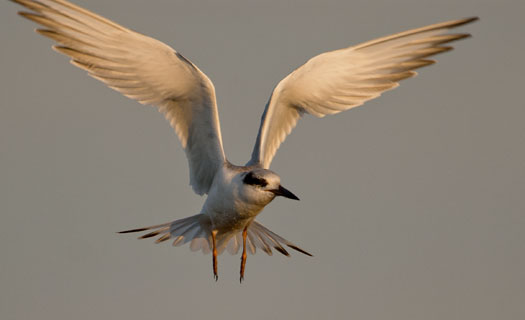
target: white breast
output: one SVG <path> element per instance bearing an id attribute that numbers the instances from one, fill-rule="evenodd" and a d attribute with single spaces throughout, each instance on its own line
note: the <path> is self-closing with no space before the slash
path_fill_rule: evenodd
<path id="1" fill-rule="evenodd" d="M 230 168 L 225 165 L 215 178 L 201 212 L 209 216 L 215 229 L 222 230 L 230 230 L 234 231 L 241 230 L 259 213 L 269 201 L 254 201 L 253 195 L 247 194 L 246 186 L 244 185 L 240 176 L 244 171 L 237 168 Z"/>

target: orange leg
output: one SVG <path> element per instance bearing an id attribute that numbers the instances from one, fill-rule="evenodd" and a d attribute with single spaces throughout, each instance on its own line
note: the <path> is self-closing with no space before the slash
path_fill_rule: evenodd
<path id="1" fill-rule="evenodd" d="M 212 238 L 213 260 L 213 267 L 214 277 L 216 281 L 218 280 L 217 263 L 217 257 L 216 238 L 217 230 L 213 230 L 211 233 Z"/>
<path id="2" fill-rule="evenodd" d="M 244 278 L 245 267 L 247 259 L 246 246 L 247 232 L 247 228 L 249 227 L 245 227 L 242 233 L 243 243 L 243 250 L 241 258 L 240 275 L 240 280 L 241 284 Z"/>

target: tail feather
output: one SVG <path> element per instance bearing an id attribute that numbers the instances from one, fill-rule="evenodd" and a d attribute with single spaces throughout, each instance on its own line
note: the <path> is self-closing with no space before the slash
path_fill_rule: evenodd
<path id="1" fill-rule="evenodd" d="M 262 250 L 266 253 L 271 256 L 273 254 L 271 248 L 261 235 L 253 228 L 255 221 L 254 221 L 248 230 L 248 237 L 249 241 L 253 248 L 253 254 L 255 254 L 256 248 L 258 248 Z"/>
<path id="2" fill-rule="evenodd" d="M 205 254 L 210 252 L 211 248 L 210 231 L 210 225 L 209 218 L 203 214 L 199 214 L 167 223 L 147 227 L 121 231 L 118 233 L 131 233 L 152 230 L 152 231 L 144 235 L 138 237 L 138 239 L 144 239 L 159 236 L 154 243 L 160 243 L 171 239 L 173 240 L 172 245 L 176 247 L 191 241 L 190 248 L 193 251 L 202 250 Z"/>
<path id="3" fill-rule="evenodd" d="M 172 246 L 179 246 L 188 242 L 194 239 L 189 236 L 194 234 L 193 233 L 198 231 L 200 227 L 199 221 L 185 221 L 185 222 L 171 228 L 168 234 L 170 239 L 173 239 Z"/>
<path id="4" fill-rule="evenodd" d="M 227 249 L 230 254 L 233 255 L 237 254 L 239 250 L 242 245 L 242 237 L 241 232 L 239 232 L 234 235 L 236 236 L 232 236 L 229 242 L 228 241 Z"/>
<path id="5" fill-rule="evenodd" d="M 250 231 L 254 233 L 264 244 L 263 250 L 270 255 L 271 255 L 271 247 L 272 247 L 281 253 L 286 256 L 289 256 L 289 253 L 285 250 L 277 239 L 276 237 L 272 237 L 272 235 L 268 233 L 264 232 L 264 230 L 260 229 L 255 226 Z"/>
<path id="6" fill-rule="evenodd" d="M 271 255 L 271 251 L 270 246 L 274 247 L 274 249 L 287 256 L 290 254 L 284 249 L 282 245 L 285 245 L 297 251 L 309 256 L 314 256 L 301 248 L 271 231 L 263 226 L 259 222 L 253 221 L 250 225 L 248 229 L 248 238 L 252 243 L 252 239 L 260 239 L 260 241 L 255 241 L 254 245 L 260 248 L 264 251 L 269 255 Z M 252 237 L 250 237 L 250 233 L 253 233 Z"/>
<path id="7" fill-rule="evenodd" d="M 201 251 L 206 254 L 211 252 L 211 222 L 208 216 L 203 214 L 199 214 L 168 223 L 142 228 L 127 230 L 118 233 L 126 233 L 141 232 L 150 230 L 152 231 L 137 238 L 144 239 L 159 236 L 154 243 L 160 243 L 169 240 L 173 240 L 172 245 L 177 246 L 190 242 L 190 250 L 195 251 Z M 249 226 L 247 232 L 247 251 L 252 254 L 256 254 L 256 248 L 260 249 L 269 255 L 272 255 L 272 248 L 286 256 L 290 255 L 284 246 L 291 248 L 308 256 L 313 256 L 299 247 L 264 227 L 254 220 Z M 237 254 L 242 246 L 242 231 L 238 231 L 240 232 L 217 234 L 217 249 L 219 255 L 226 250 L 231 254 Z"/>
<path id="8" fill-rule="evenodd" d="M 204 229 L 200 228 L 199 233 L 195 235 L 190 244 L 190 250 L 193 251 L 197 251 L 202 250 L 203 254 L 207 254 L 211 251 L 208 238 L 209 236 Z"/>
<path id="9" fill-rule="evenodd" d="M 254 243 L 253 236 L 254 235 L 250 232 L 248 232 L 247 235 L 248 240 L 247 243 L 248 252 L 253 255 L 256 253 L 256 247 Z"/>
<path id="10" fill-rule="evenodd" d="M 184 236 L 185 240 L 184 240 L 183 244 L 191 241 L 195 239 L 199 239 L 198 237 L 201 233 L 202 229 L 201 229 L 199 221 L 194 221 L 196 222 L 191 223 L 181 235 Z M 170 232 L 171 235 L 173 235 L 177 233 L 178 232 Z"/>

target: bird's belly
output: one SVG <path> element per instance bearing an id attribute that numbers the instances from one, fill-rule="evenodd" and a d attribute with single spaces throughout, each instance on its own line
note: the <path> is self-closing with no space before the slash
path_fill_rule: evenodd
<path id="1" fill-rule="evenodd" d="M 243 203 L 241 202 L 232 202 L 231 204 L 223 205 L 213 208 L 207 208 L 206 212 L 210 217 L 214 229 L 221 231 L 239 231 L 245 228 L 262 210 L 264 206 Z"/>

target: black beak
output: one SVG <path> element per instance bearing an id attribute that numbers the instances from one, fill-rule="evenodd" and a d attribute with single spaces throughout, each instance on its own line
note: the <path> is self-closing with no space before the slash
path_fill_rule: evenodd
<path id="1" fill-rule="evenodd" d="M 301 200 L 291 192 L 280 185 L 278 189 L 276 190 L 272 190 L 273 193 L 277 196 L 282 196 L 287 198 L 297 200 Z"/>

